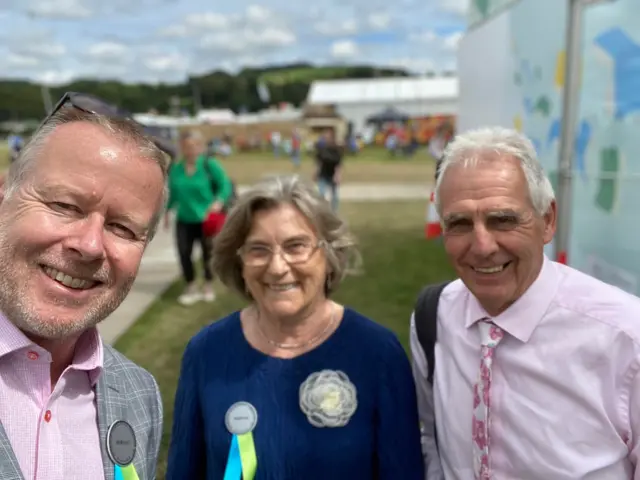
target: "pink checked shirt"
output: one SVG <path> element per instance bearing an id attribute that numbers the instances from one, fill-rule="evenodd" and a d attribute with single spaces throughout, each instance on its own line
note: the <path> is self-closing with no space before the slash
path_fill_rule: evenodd
<path id="1" fill-rule="evenodd" d="M 85 333 L 79 340 L 72 365 L 65 370 L 52 392 L 50 377 L 50 354 L 32 342 L 0 313 L 0 420 L 12 446 L 25 480 L 103 480 L 104 476 L 95 400 L 94 386 L 102 370 L 103 358 L 102 344 L 97 330 L 93 329 Z"/>

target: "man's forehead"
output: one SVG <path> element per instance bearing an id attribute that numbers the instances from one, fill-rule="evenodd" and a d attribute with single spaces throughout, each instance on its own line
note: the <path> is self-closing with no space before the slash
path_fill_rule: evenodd
<path id="1" fill-rule="evenodd" d="M 490 161 L 482 160 L 468 164 L 454 164 L 444 173 L 440 187 L 440 197 L 449 201 L 457 201 L 469 196 L 477 200 L 485 197 L 498 196 L 506 196 L 519 198 L 526 188 L 526 178 L 518 162 L 511 158 L 505 157 Z"/>
<path id="2" fill-rule="evenodd" d="M 47 161 L 56 163 L 67 160 L 71 161 L 75 161 L 74 157 L 82 156 L 99 151 L 100 146 L 108 146 L 112 147 L 117 146 L 114 142 L 109 139 L 99 126 L 94 125 L 83 122 L 73 122 L 57 126 L 47 137 L 42 145 L 39 161 Z"/>
<path id="3" fill-rule="evenodd" d="M 443 218 L 446 220 L 464 219 L 473 218 L 485 218 L 509 216 L 520 215 L 522 212 L 522 208 L 515 206 L 510 207 L 508 206 L 503 206 L 501 207 L 487 208 L 465 209 L 452 210 L 443 213 Z"/>
<path id="4" fill-rule="evenodd" d="M 489 150 L 470 153 L 467 155 L 462 155 L 461 160 L 453 163 L 449 166 L 448 171 L 451 173 L 455 172 L 459 175 L 462 171 L 475 171 L 479 170 L 490 171 L 499 171 L 503 170 L 522 172 L 521 162 L 512 155 Z"/>
<path id="5" fill-rule="evenodd" d="M 77 120 L 68 122 L 58 125 L 53 129 L 52 136 L 68 135 L 82 133 L 87 134 L 91 134 L 102 133 L 103 131 L 102 127 L 93 123 L 89 121 Z"/>
<path id="6" fill-rule="evenodd" d="M 75 121 L 56 126 L 49 135 L 48 143 L 59 143 L 63 142 L 68 145 L 85 145 L 98 142 L 102 143 L 107 142 L 114 143 L 118 143 L 112 134 L 110 136 L 108 131 L 100 125 L 85 121 Z"/>

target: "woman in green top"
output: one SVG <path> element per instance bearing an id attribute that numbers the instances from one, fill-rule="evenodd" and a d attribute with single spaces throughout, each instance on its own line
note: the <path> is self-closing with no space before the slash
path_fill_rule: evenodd
<path id="1" fill-rule="evenodd" d="M 205 155 L 204 141 L 198 131 L 184 133 L 181 138 L 181 149 L 182 157 L 170 167 L 168 178 L 169 198 L 164 226 L 169 227 L 169 212 L 175 209 L 176 225 L 176 240 L 183 276 L 187 286 L 178 301 L 187 307 L 201 300 L 210 301 L 216 300 L 212 284 L 213 277 L 210 265 L 212 246 L 209 238 L 203 234 L 203 224 L 209 213 L 222 211 L 232 193 L 232 183 L 222 167 L 216 160 Z M 195 282 L 195 273 L 192 258 L 193 246 L 197 240 L 202 248 L 203 266 L 205 281 L 201 289 Z"/>

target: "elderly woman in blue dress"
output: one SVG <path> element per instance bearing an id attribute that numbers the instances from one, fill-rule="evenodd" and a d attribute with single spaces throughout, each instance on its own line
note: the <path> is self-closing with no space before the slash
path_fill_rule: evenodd
<path id="1" fill-rule="evenodd" d="M 204 328 L 189 342 L 184 355 L 176 398 L 167 479 L 254 480 L 424 480 L 424 473 L 414 384 L 408 359 L 395 334 L 356 311 L 330 299 L 340 283 L 355 252 L 353 240 L 345 224 L 311 186 L 294 177 L 275 177 L 257 185 L 239 197 L 215 243 L 214 268 L 222 282 L 245 297 L 249 305 Z"/>

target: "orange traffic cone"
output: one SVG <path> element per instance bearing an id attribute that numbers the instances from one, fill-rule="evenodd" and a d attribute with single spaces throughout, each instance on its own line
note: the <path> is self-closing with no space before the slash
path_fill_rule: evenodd
<path id="1" fill-rule="evenodd" d="M 432 191 L 427 207 L 425 229 L 425 233 L 426 239 L 432 239 L 440 237 L 442 234 L 442 227 L 440 222 L 440 218 L 436 210 L 435 205 L 435 195 L 433 191 Z"/>
<path id="2" fill-rule="evenodd" d="M 563 265 L 567 265 L 567 253 L 564 251 L 560 252 L 559 251 L 557 258 L 557 262 L 563 264 Z"/>

